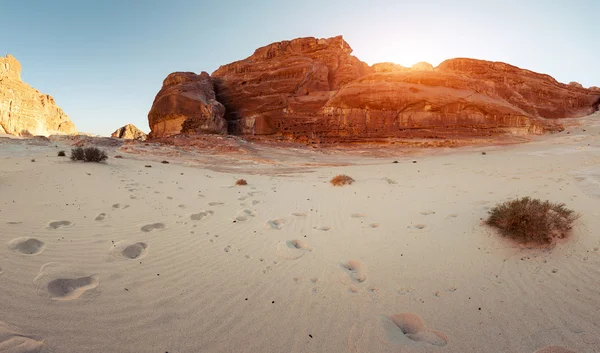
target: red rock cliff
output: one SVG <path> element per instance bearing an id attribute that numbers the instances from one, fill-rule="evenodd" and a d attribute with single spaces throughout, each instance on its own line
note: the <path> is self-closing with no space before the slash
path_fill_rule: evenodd
<path id="1" fill-rule="evenodd" d="M 600 91 L 589 89 L 573 84 L 561 84 L 549 76 L 521 69 L 507 64 L 470 59 L 457 59 L 447 60 L 435 68 L 426 63 L 419 63 L 410 68 L 390 63 L 376 64 L 370 67 L 353 56 L 351 47 L 340 36 L 328 39 L 302 38 L 274 43 L 256 50 L 250 57 L 221 67 L 212 74 L 217 100 L 224 105 L 229 133 L 243 135 L 278 135 L 305 141 L 356 141 L 373 138 L 398 137 L 416 137 L 445 138 L 495 135 L 509 132 L 518 134 L 541 133 L 548 124 L 547 119 L 579 117 L 596 111 L 600 102 Z M 163 114 L 168 123 L 171 112 L 168 107 Z M 160 130 L 153 125 L 154 119 L 150 117 L 152 132 Z M 171 132 L 176 132 L 181 124 L 177 122 Z M 183 94 L 174 92 L 177 97 Z"/>

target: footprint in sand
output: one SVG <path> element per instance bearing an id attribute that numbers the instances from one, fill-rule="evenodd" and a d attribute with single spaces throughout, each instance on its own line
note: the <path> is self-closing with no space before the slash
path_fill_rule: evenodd
<path id="1" fill-rule="evenodd" d="M 57 263 L 49 263 L 42 266 L 39 273 L 34 280 L 34 284 L 39 294 L 48 297 L 53 300 L 64 301 L 68 301 L 76 299 L 80 297 L 86 292 L 91 290 L 97 287 L 99 283 L 99 276 L 95 274 L 89 275 L 78 271 L 74 271 L 64 265 Z M 94 296 L 86 296 L 88 299 Z"/>
<path id="2" fill-rule="evenodd" d="M 307 252 L 313 251 L 313 248 L 309 244 L 302 240 L 292 240 L 284 242 L 280 242 L 277 247 L 277 255 L 285 259 L 294 260 L 299 258 L 303 256 Z"/>
<path id="3" fill-rule="evenodd" d="M 256 215 L 257 214 L 253 211 L 246 209 L 242 211 L 238 213 L 238 214 L 235 218 L 235 220 L 240 221 L 247 221 L 248 219 L 248 217 L 255 217 Z"/>
<path id="4" fill-rule="evenodd" d="M 114 204 L 113 203 L 112 208 L 117 209 L 125 209 L 129 207 L 129 205 L 124 204 L 120 204 L 116 203 L 118 204 Z"/>
<path id="5" fill-rule="evenodd" d="M 297 217 L 307 217 L 307 213 L 303 212 L 295 212 L 291 214 L 294 216 Z"/>
<path id="6" fill-rule="evenodd" d="M 252 205 L 256 205 L 260 203 L 262 201 L 257 200 L 253 200 L 252 203 Z"/>
<path id="7" fill-rule="evenodd" d="M 100 214 L 96 216 L 95 221 L 104 221 L 106 218 L 107 214 L 105 213 L 100 213 Z"/>
<path id="8" fill-rule="evenodd" d="M 146 232 L 150 232 L 156 230 L 161 230 L 166 228 L 165 224 L 161 223 L 154 223 L 152 224 L 148 224 L 141 227 L 141 231 Z"/>
<path id="9" fill-rule="evenodd" d="M 52 300 L 72 300 L 77 298 L 86 291 L 97 287 L 98 283 L 99 283 L 97 275 L 90 275 L 92 276 L 87 276 L 75 278 L 58 278 L 53 280 L 48 283 L 48 292 Z"/>
<path id="10" fill-rule="evenodd" d="M 408 345 L 413 345 L 417 344 L 422 345 L 445 346 L 448 342 L 448 338 L 442 333 L 438 331 L 432 330 L 426 327 L 422 319 L 417 315 L 413 313 L 401 313 L 388 316 L 380 316 L 380 322 L 382 327 L 388 340 L 395 344 Z"/>
<path id="11" fill-rule="evenodd" d="M 328 231 L 332 229 L 331 227 L 327 226 L 318 226 L 314 227 L 314 229 L 322 231 Z"/>
<path id="12" fill-rule="evenodd" d="M 196 221 L 202 220 L 204 218 L 209 216 L 210 215 L 214 214 L 214 212 L 210 210 L 206 210 L 208 211 L 203 211 L 198 213 L 192 214 L 190 215 L 190 219 Z"/>
<path id="13" fill-rule="evenodd" d="M 208 205 L 211 206 L 220 206 L 225 204 L 222 202 L 209 202 Z"/>
<path id="14" fill-rule="evenodd" d="M 370 228 L 377 228 L 381 225 L 378 223 L 372 223 L 368 225 Z"/>
<path id="15" fill-rule="evenodd" d="M 58 229 L 64 227 L 70 226 L 72 224 L 70 221 L 66 221 L 62 220 L 64 221 L 53 221 L 49 223 L 48 227 L 52 229 Z"/>
<path id="16" fill-rule="evenodd" d="M 423 215 L 430 215 L 435 214 L 435 211 L 429 210 L 423 210 L 425 211 L 421 211 L 420 214 Z"/>
<path id="17" fill-rule="evenodd" d="M 47 346 L 43 343 L 41 339 L 21 333 L 19 329 L 10 326 L 4 322 L 0 321 L 0 352 L 29 353 L 35 353 L 50 352 Z"/>
<path id="18" fill-rule="evenodd" d="M 7 243 L 8 247 L 12 250 L 20 253 L 26 255 L 37 255 L 41 253 L 45 248 L 45 243 L 39 240 L 34 238 L 29 238 L 21 237 L 12 240 Z"/>
<path id="19" fill-rule="evenodd" d="M 406 227 L 412 231 L 410 232 L 418 232 L 416 233 L 426 232 L 430 229 L 429 228 L 426 224 L 413 224 L 415 225 L 410 225 Z"/>
<path id="20" fill-rule="evenodd" d="M 271 229 L 277 230 L 281 229 L 284 225 L 285 224 L 285 220 L 283 219 L 277 219 L 273 220 L 270 220 L 266 222 L 267 227 L 268 227 Z"/>
<path id="21" fill-rule="evenodd" d="M 366 279 L 366 271 L 365 267 L 363 263 L 357 260 L 351 260 L 341 265 L 347 274 L 350 279 L 351 280 L 356 283 L 363 283 Z"/>
<path id="22" fill-rule="evenodd" d="M 111 249 L 112 255 L 118 258 L 123 258 L 133 260 L 137 260 L 143 258 L 147 255 L 148 251 L 148 247 L 147 243 L 141 242 L 132 243 L 123 241 L 115 244 Z"/>
<path id="23" fill-rule="evenodd" d="M 355 218 L 361 218 L 366 217 L 366 214 L 362 213 L 354 213 L 350 215 L 350 217 Z"/>

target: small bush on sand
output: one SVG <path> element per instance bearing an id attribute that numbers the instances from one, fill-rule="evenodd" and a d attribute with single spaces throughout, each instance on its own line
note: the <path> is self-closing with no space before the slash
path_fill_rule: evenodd
<path id="1" fill-rule="evenodd" d="M 165 164 L 169 164 L 169 161 L 165 160 L 164 160 L 160 163 Z"/>
<path id="2" fill-rule="evenodd" d="M 71 160 L 76 161 L 81 160 L 85 162 L 101 162 L 105 161 L 108 157 L 104 151 L 99 149 L 95 147 L 88 147 L 84 148 L 82 147 L 78 147 L 71 150 L 71 157 L 70 155 Z"/>
<path id="3" fill-rule="evenodd" d="M 572 227 L 573 222 L 581 216 L 572 210 L 566 208 L 565 204 L 553 203 L 527 197 L 517 199 L 505 202 L 497 205 L 489 211 L 490 215 L 486 222 L 489 225 L 499 228 L 504 235 L 521 243 L 533 243 L 541 245 L 545 245 L 553 243 L 557 239 L 564 238 Z"/>
<path id="4" fill-rule="evenodd" d="M 57 155 L 57 156 L 61 157 L 65 157 L 66 155 L 65 151 L 59 151 Z"/>
<path id="5" fill-rule="evenodd" d="M 122 159 L 123 157 L 120 155 L 115 155 L 114 158 L 118 159 Z"/>
<path id="6" fill-rule="evenodd" d="M 337 186 L 350 185 L 355 181 L 352 177 L 342 174 L 340 174 L 331 179 L 330 182 L 333 186 Z"/>
<path id="7" fill-rule="evenodd" d="M 242 186 L 247 185 L 247 181 L 244 179 L 240 179 L 236 181 L 235 185 L 240 186 Z"/>

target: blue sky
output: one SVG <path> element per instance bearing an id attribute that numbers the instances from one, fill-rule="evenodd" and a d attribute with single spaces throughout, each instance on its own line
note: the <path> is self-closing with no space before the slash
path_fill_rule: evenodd
<path id="1" fill-rule="evenodd" d="M 3 0 L 0 6 L 0 55 L 12 54 L 22 63 L 24 81 L 43 92 L 52 95 L 81 131 L 107 135 L 121 126 L 131 122 L 148 133 L 147 114 L 164 78 L 172 71 L 212 72 L 221 65 L 247 57 L 258 47 L 277 41 L 309 36 L 328 37 L 342 34 L 358 58 L 369 63 L 388 61 L 409 65 L 419 61 L 427 61 L 435 65 L 448 58 L 467 57 L 506 62 L 528 69 L 549 74 L 562 82 L 577 81 L 586 86 L 600 86 L 600 46 L 597 23 L 600 13 L 600 0 L 453 0 L 421 1 L 339 0 L 272 1 L 132 0 L 88 0 L 66 1 Z"/>

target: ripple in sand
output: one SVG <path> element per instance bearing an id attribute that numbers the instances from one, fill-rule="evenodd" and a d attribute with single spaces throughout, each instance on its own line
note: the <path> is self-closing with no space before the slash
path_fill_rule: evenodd
<path id="1" fill-rule="evenodd" d="M 45 248 L 45 243 L 39 240 L 34 238 L 29 238 L 22 237 L 11 240 L 7 243 L 8 247 L 12 250 L 26 255 L 37 255 L 41 253 Z"/>
<path id="2" fill-rule="evenodd" d="M 413 313 L 401 313 L 388 316 L 384 316 L 380 317 L 380 322 L 384 330 L 388 340 L 396 344 L 408 345 L 419 344 L 438 346 L 445 346 L 448 342 L 448 338 L 442 333 L 438 331 L 432 330 L 426 327 L 422 319 L 417 315 Z"/>
<path id="3" fill-rule="evenodd" d="M 535 353 L 575 353 L 574 351 L 570 350 L 557 346 L 546 346 L 536 351 Z"/>
<path id="4" fill-rule="evenodd" d="M 146 232 L 150 232 L 156 230 L 162 230 L 166 227 L 164 223 L 155 223 L 151 224 L 148 224 L 141 227 L 141 231 Z"/>
<path id="5" fill-rule="evenodd" d="M 0 352 L 15 353 L 46 353 L 50 352 L 47 346 L 43 343 L 41 339 L 23 333 L 18 329 L 10 326 L 4 322 L 0 321 Z"/>
<path id="6" fill-rule="evenodd" d="M 60 221 L 53 221 L 49 223 L 48 227 L 52 229 L 58 229 L 63 227 L 67 227 L 71 225 L 72 223 L 72 222 L 64 220 Z"/>

